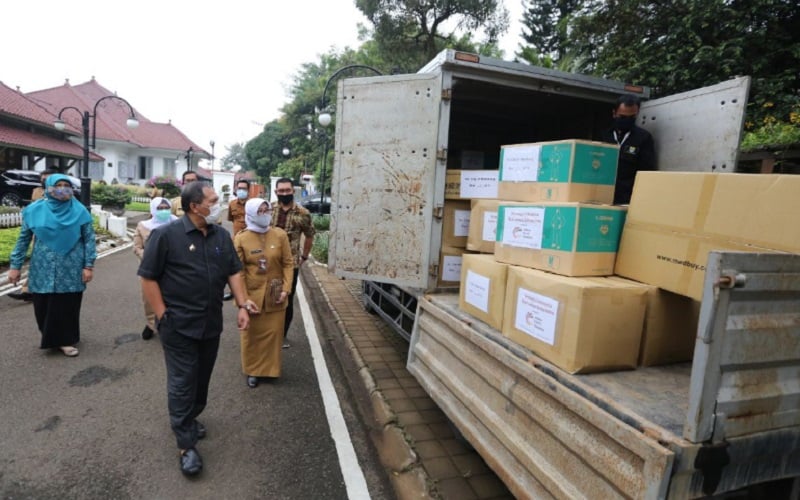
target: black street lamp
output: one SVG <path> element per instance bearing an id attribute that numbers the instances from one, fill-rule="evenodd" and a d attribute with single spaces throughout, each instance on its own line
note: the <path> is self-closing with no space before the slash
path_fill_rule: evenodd
<path id="1" fill-rule="evenodd" d="M 192 158 L 193 147 L 190 146 L 187 151 L 185 158 L 187 161 L 187 170 L 190 171 L 192 170 L 192 166 L 191 162 Z"/>
<path id="2" fill-rule="evenodd" d="M 322 162 L 322 166 L 320 176 L 320 189 L 321 193 L 320 204 L 320 212 L 324 201 L 325 189 L 325 173 L 327 165 L 328 139 L 325 129 L 329 126 L 332 121 L 331 113 L 326 112 L 326 96 L 330 83 L 339 75 L 345 71 L 353 69 L 365 69 L 373 72 L 379 76 L 383 75 L 380 71 L 370 66 L 364 65 L 356 64 L 343 67 L 334 72 L 328 79 L 325 85 L 322 96 L 319 111 L 318 122 L 323 128 L 321 132 L 324 144 Z"/>
<path id="3" fill-rule="evenodd" d="M 81 176 L 81 202 L 89 209 L 91 201 L 91 180 L 89 176 L 89 152 L 96 147 L 96 122 L 98 105 L 103 101 L 107 99 L 116 99 L 125 103 L 128 107 L 130 111 L 130 116 L 126 122 L 127 126 L 132 129 L 138 127 L 139 123 L 132 107 L 125 99 L 114 95 L 111 95 L 100 98 L 95 102 L 92 114 L 85 110 L 84 111 L 72 106 L 66 106 L 60 110 L 54 125 L 57 130 L 62 131 L 66 128 L 66 123 L 61 119 L 64 111 L 72 109 L 82 115 L 83 150 L 83 162 Z M 91 121 L 91 144 L 89 139 L 90 133 L 90 119 Z"/>
<path id="4" fill-rule="evenodd" d="M 211 169 L 213 172 L 214 168 L 214 161 L 215 157 L 214 153 L 215 141 L 213 140 L 210 141 L 211 153 Z"/>

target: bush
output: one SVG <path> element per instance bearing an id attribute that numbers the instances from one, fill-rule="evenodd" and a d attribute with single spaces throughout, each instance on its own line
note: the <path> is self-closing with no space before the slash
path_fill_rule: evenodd
<path id="1" fill-rule="evenodd" d="M 102 206 L 124 206 L 131 202 L 132 196 L 130 191 L 124 187 L 117 185 L 105 185 L 99 184 L 92 187 L 91 198 L 93 204 L 98 204 Z"/>
<path id="2" fill-rule="evenodd" d="M 328 260 L 329 238 L 329 232 L 320 232 L 315 235 L 312 246 L 311 253 L 315 259 L 319 262 L 327 264 Z"/>
<path id="3" fill-rule="evenodd" d="M 14 228 L 0 229 L 0 265 L 5 266 L 9 264 L 10 260 L 10 255 L 15 245 L 21 229 L 19 226 Z"/>
<path id="4" fill-rule="evenodd" d="M 181 190 L 181 186 L 179 182 L 175 177 L 169 176 L 153 176 L 146 184 L 150 187 L 158 188 L 161 192 L 161 196 L 171 199 L 180 195 Z"/>
<path id="5" fill-rule="evenodd" d="M 328 231 L 330 228 L 330 215 L 312 214 L 312 223 L 316 231 Z"/>

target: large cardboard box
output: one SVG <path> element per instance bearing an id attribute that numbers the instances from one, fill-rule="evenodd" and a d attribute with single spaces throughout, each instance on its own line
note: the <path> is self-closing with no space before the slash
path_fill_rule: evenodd
<path id="1" fill-rule="evenodd" d="M 647 300 L 647 287 L 606 278 L 569 278 L 541 271 L 511 266 L 508 271 L 503 334 L 515 342 L 526 347 L 544 359 L 571 373 L 583 373 L 610 370 L 636 368 Z"/>
<path id="2" fill-rule="evenodd" d="M 502 330 L 506 288 L 506 282 L 508 265 L 496 262 L 492 255 L 464 254 L 462 258 L 461 271 L 461 283 L 459 295 L 459 306 L 461 310 L 484 322 L 498 330 Z"/>
<path id="3" fill-rule="evenodd" d="M 445 194 L 445 199 L 492 199 L 497 198 L 498 188 L 498 170 L 454 170 L 446 169 Z"/>
<path id="4" fill-rule="evenodd" d="M 700 302 L 690 298 L 667 291 L 651 285 L 642 284 L 620 277 L 615 276 L 610 278 L 633 284 L 638 284 L 647 288 L 647 303 L 644 326 L 639 355 L 639 365 L 646 367 L 688 361 L 692 359 L 694 351 L 700 310 Z"/>
<path id="5" fill-rule="evenodd" d="M 442 288 L 459 288 L 461 283 L 461 274 L 462 258 L 464 254 L 472 253 L 463 248 L 442 246 L 441 250 L 437 275 L 437 287 Z"/>
<path id="6" fill-rule="evenodd" d="M 613 274 L 614 262 L 625 217 L 625 207 L 573 203 L 537 203 L 539 204 L 499 205 L 498 213 L 497 239 L 495 245 L 495 259 L 501 262 L 544 270 L 567 276 L 604 276 Z"/>
<path id="7" fill-rule="evenodd" d="M 444 204 L 442 224 L 442 246 L 458 247 L 462 248 L 466 247 L 469 232 L 471 205 L 470 200 L 446 200 Z"/>
<path id="8" fill-rule="evenodd" d="M 800 213 L 800 176 L 763 174 L 638 172 L 616 262 L 615 273 L 701 301 L 708 254 L 711 250 L 800 252 L 800 225 L 797 218 Z"/>
<path id="9" fill-rule="evenodd" d="M 520 202 L 510 202 L 498 200 L 488 200 L 474 199 L 471 203 L 471 210 L 469 231 L 466 248 L 470 250 L 485 253 L 494 253 L 497 230 L 497 213 L 500 205 L 512 206 L 519 205 L 523 206 L 527 204 Z"/>
<path id="10" fill-rule="evenodd" d="M 619 149 L 617 145 L 591 141 L 577 140 L 560 141 L 526 144 L 506 145 L 501 147 L 498 199 L 514 201 L 543 201 L 613 203 Z"/>

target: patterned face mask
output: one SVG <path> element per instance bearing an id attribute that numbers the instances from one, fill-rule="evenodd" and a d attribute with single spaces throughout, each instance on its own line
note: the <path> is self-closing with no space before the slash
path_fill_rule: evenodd
<path id="1" fill-rule="evenodd" d="M 73 189 L 70 187 L 65 187 L 55 186 L 50 188 L 49 192 L 51 197 L 58 200 L 63 201 L 69 200 L 73 195 Z"/>

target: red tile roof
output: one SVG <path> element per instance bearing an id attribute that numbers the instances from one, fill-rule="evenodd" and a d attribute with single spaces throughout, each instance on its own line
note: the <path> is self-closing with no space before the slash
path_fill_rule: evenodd
<path id="1" fill-rule="evenodd" d="M 209 153 L 190 140 L 181 132 L 170 124 L 152 122 L 133 107 L 139 125 L 136 129 L 129 129 L 125 124 L 131 113 L 127 105 L 118 99 L 102 99 L 105 97 L 116 94 L 104 88 L 93 77 L 90 81 L 73 86 L 66 82 L 61 86 L 27 93 L 28 97 L 48 108 L 51 113 L 56 114 L 65 107 L 70 106 L 93 113 L 96 105 L 96 138 L 132 143 L 143 148 L 169 149 L 183 151 L 190 147 L 197 153 L 210 157 Z M 73 110 L 67 110 L 62 113 L 62 119 L 78 130 L 81 128 L 81 114 Z"/>
<path id="2" fill-rule="evenodd" d="M 55 153 L 61 156 L 78 159 L 83 159 L 83 148 L 69 141 L 46 135 L 36 133 L 2 124 L 0 124 L 0 145 L 18 147 L 36 152 L 47 153 Z M 104 161 L 103 157 L 90 151 L 90 159 L 93 161 Z"/>
<path id="3" fill-rule="evenodd" d="M 18 147 L 41 153 L 55 153 L 66 157 L 79 159 L 83 158 L 82 147 L 60 137 L 61 133 L 56 131 L 53 124 L 57 116 L 50 113 L 47 109 L 21 93 L 11 89 L 0 81 L 0 117 L 4 123 L 0 123 L 0 146 Z M 98 161 L 105 160 L 102 156 L 90 153 L 92 159 Z"/>

